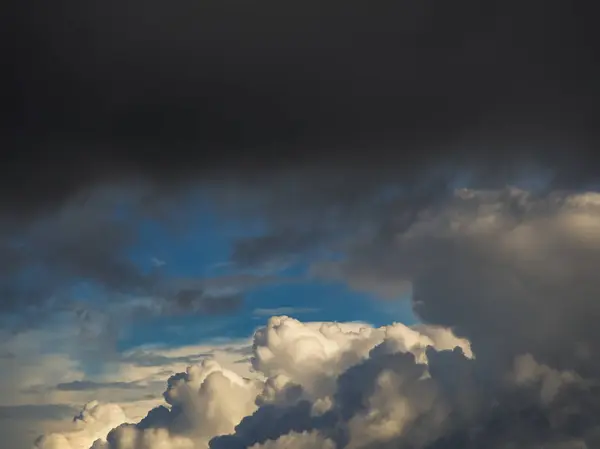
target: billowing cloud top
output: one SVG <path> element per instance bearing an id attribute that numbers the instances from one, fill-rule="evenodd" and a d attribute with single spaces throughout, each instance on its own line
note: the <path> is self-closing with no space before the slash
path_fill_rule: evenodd
<path id="1" fill-rule="evenodd" d="M 432 349 L 453 350 L 467 361 L 472 355 L 467 340 L 457 338 L 448 330 L 426 326 L 413 329 L 400 324 L 377 328 L 361 323 L 302 323 L 292 318 L 283 316 L 271 318 L 266 326 L 255 333 L 252 363 L 256 373 L 255 379 L 245 379 L 211 360 L 206 360 L 170 378 L 164 396 L 168 406 L 154 409 L 138 424 L 123 424 L 106 435 L 98 435 L 99 422 L 105 427 L 119 418 L 124 422 L 125 418 L 119 407 L 94 403 L 86 405 L 79 419 L 85 424 L 81 430 L 68 434 L 55 434 L 38 439 L 36 449 L 71 449 L 90 446 L 94 449 L 115 449 L 241 447 L 298 444 L 300 448 L 322 443 L 326 447 L 336 447 L 334 441 L 312 427 L 312 420 L 332 420 L 334 411 L 344 414 L 360 404 L 352 402 L 358 395 L 365 395 L 364 400 L 370 400 L 370 382 L 379 382 L 379 376 L 391 375 L 382 372 L 383 366 L 370 366 L 371 360 L 390 364 L 389 370 L 399 363 L 420 375 L 412 381 L 429 382 L 426 366 Z M 365 392 L 351 380 L 353 376 L 364 371 Z M 368 425 L 357 415 L 349 426 L 358 428 Z"/>
<path id="2" fill-rule="evenodd" d="M 38 440 L 36 449 L 147 449 L 320 448 L 325 449 L 390 447 L 449 448 L 458 442 L 474 448 L 484 443 L 493 448 L 509 447 L 502 444 L 531 441 L 531 445 L 519 447 L 535 448 L 537 443 L 553 443 L 550 447 L 587 448 L 595 434 L 594 427 L 584 429 L 588 434 L 578 439 L 569 437 L 565 404 L 576 406 L 590 386 L 574 372 L 559 371 L 538 363 L 529 353 L 516 357 L 512 366 L 495 379 L 483 377 L 467 341 L 456 337 L 447 329 L 423 325 L 413 328 L 398 324 L 377 328 L 358 323 L 302 323 L 289 317 L 274 317 L 255 334 L 252 364 L 256 371 L 254 379 L 244 379 L 213 361 L 206 361 L 170 378 L 164 396 L 168 405 L 156 408 L 137 424 L 123 424 L 108 432 L 108 423 L 126 419 L 118 407 L 94 403 L 86 405 L 79 419 L 86 425 L 76 432 L 50 435 Z M 498 432 L 513 425 L 517 416 L 524 422 L 509 432 Z M 99 429 L 109 433 L 99 436 Z"/>
<path id="3" fill-rule="evenodd" d="M 77 429 L 69 433 L 57 434 L 52 434 L 43 437 L 38 440 L 34 446 L 46 449 L 89 449 L 90 443 L 101 437 L 102 438 L 115 426 L 121 424 L 127 420 L 123 411 L 118 405 L 112 404 L 100 404 L 96 400 L 85 405 L 79 415 L 75 416 L 73 421 Z"/>

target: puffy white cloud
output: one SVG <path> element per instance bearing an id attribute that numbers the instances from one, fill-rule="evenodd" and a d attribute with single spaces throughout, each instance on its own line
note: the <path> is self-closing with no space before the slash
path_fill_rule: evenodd
<path id="1" fill-rule="evenodd" d="M 104 439 L 111 429 L 126 422 L 127 418 L 121 408 L 115 404 L 100 404 L 96 400 L 85 405 L 80 413 L 73 419 L 74 429 L 69 432 L 51 434 L 40 438 L 35 444 L 35 449 L 88 449 L 95 441 Z"/>
<path id="2" fill-rule="evenodd" d="M 37 443 L 40 449 L 87 449 L 93 442 L 93 449 L 211 449 L 284 448 L 363 449 L 390 448 L 447 449 L 459 443 L 470 449 L 488 442 L 490 448 L 505 448 L 508 443 L 519 442 L 528 449 L 537 447 L 524 443 L 565 444 L 594 441 L 593 427 L 585 426 L 587 434 L 569 440 L 563 430 L 581 415 L 581 399 L 591 386 L 575 373 L 551 368 L 527 353 L 516 357 L 509 369 L 500 376 L 488 376 L 486 358 L 473 357 L 469 342 L 438 326 L 418 325 L 411 327 L 398 324 L 376 328 L 364 323 L 302 323 L 290 317 L 274 317 L 255 333 L 251 363 L 257 371 L 252 379 L 242 377 L 209 358 L 170 378 L 164 396 L 167 405 L 152 409 L 138 424 L 128 424 L 120 408 L 103 408 L 98 404 L 87 405 L 80 417 L 83 429 L 46 436 Z M 561 438 L 549 437 L 540 422 L 556 427 Z M 497 433 L 508 423 L 512 423 L 511 432 Z M 116 427 L 108 433 L 110 420 Z M 514 416 L 521 417 L 518 425 L 514 423 Z"/>
<path id="3" fill-rule="evenodd" d="M 85 338 L 72 312 L 52 316 L 37 328 L 22 329 L 18 332 L 0 331 L 0 364 L 2 371 L 0 378 L 0 432 L 3 436 L 2 447 L 9 449 L 29 449 L 40 434 L 54 434 L 53 439 L 61 439 L 58 435 L 74 431 L 72 417 L 84 404 L 96 400 L 106 403 L 113 403 L 120 407 L 133 423 L 142 419 L 148 411 L 164 402 L 162 395 L 166 381 L 171 375 L 185 370 L 187 366 L 208 358 L 243 376 L 252 376 L 249 363 L 238 363 L 250 356 L 252 342 L 250 338 L 239 340 L 223 340 L 173 348 L 157 346 L 136 347 L 123 353 L 96 350 L 103 344 L 95 338 Z M 107 359 L 100 367 L 97 362 Z"/>
<path id="4" fill-rule="evenodd" d="M 282 375 L 291 383 L 300 384 L 305 392 L 316 398 L 323 397 L 334 392 L 336 378 L 348 368 L 362 360 L 375 348 L 379 351 L 392 353 L 397 352 L 410 352 L 421 361 L 426 362 L 426 349 L 430 346 L 439 349 L 452 349 L 458 346 L 471 357 L 471 350 L 468 341 L 455 337 L 449 330 L 421 325 L 411 328 L 400 323 L 378 328 L 362 323 L 304 323 L 289 317 L 272 317 L 266 326 L 255 333 L 253 367 L 267 377 L 278 376 L 278 383 L 282 382 Z"/>
<path id="5" fill-rule="evenodd" d="M 260 381 L 245 379 L 234 373 L 221 367 L 217 362 L 210 360 L 205 360 L 200 365 L 190 366 L 184 376 L 176 375 L 169 379 L 168 389 L 165 393 L 165 399 L 177 412 L 173 418 L 171 428 L 182 433 L 191 433 L 202 438 L 207 438 L 232 431 L 242 418 L 252 413 L 256 409 L 254 401 L 262 385 Z"/>
<path id="6" fill-rule="evenodd" d="M 254 379 L 243 378 L 211 360 L 205 360 L 170 378 L 164 396 L 168 406 L 154 409 L 137 425 L 120 426 L 111 432 L 106 443 L 97 442 L 95 449 L 127 449 L 235 447 L 275 448 L 280 447 L 303 448 L 307 447 L 337 448 L 340 437 L 320 432 L 314 423 L 323 422 L 345 429 L 350 443 L 359 448 L 363 438 L 373 444 L 380 439 L 373 437 L 387 429 L 387 438 L 397 437 L 403 428 L 391 424 L 403 416 L 408 423 L 429 413 L 432 405 L 423 399 L 428 395 L 434 402 L 438 396 L 427 374 L 428 351 L 438 346 L 440 350 L 458 347 L 464 360 L 471 356 L 469 342 L 456 337 L 448 330 L 423 325 L 412 328 L 399 324 L 376 328 L 364 323 L 302 323 L 292 318 L 283 316 L 270 318 L 267 325 L 255 332 L 251 364 L 259 373 Z M 363 409 L 370 410 L 381 410 L 379 417 Z M 400 384 L 405 385 L 404 393 L 395 390 Z M 332 422 L 332 417 L 350 413 L 347 417 L 337 418 Z M 356 372 L 361 379 L 356 383 Z"/>
<path id="7" fill-rule="evenodd" d="M 95 448 L 150 449 L 166 448 L 170 449 L 207 448 L 211 437 L 232 432 L 237 424 L 246 416 L 252 414 L 256 408 L 255 400 L 262 387 L 262 381 L 243 378 L 231 371 L 223 368 L 214 360 L 206 359 L 199 364 L 188 367 L 185 373 L 180 373 L 170 377 L 164 397 L 169 406 L 154 409 L 136 426 L 122 426 L 115 429 L 108 435 L 107 443 L 98 443 Z"/>

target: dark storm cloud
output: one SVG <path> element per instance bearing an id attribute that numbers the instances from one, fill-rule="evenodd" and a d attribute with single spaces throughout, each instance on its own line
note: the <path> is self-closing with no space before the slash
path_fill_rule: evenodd
<path id="1" fill-rule="evenodd" d="M 8 61 L 14 79 L 4 85 L 10 92 L 5 108 L 11 119 L 5 123 L 4 136 L 11 151 L 2 168 L 2 195 L 13 202 L 4 212 L 29 211 L 58 202 L 92 183 L 137 175 L 174 186 L 194 179 L 251 176 L 306 166 L 380 169 L 393 164 L 395 172 L 411 176 L 440 161 L 494 167 L 531 156 L 569 176 L 589 160 L 562 159 L 562 148 L 538 148 L 564 138 L 581 157 L 593 137 L 597 72 L 591 15 L 565 2 L 455 2 L 427 1 L 385 2 L 373 5 L 357 1 L 324 3 L 313 0 L 291 2 L 185 1 L 167 5 L 158 2 L 110 1 L 88 8 L 68 0 L 33 8 L 28 1 L 19 2 L 5 18 L 12 38 Z"/>

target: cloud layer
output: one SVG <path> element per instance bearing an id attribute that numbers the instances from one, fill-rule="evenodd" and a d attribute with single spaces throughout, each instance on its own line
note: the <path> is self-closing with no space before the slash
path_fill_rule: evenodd
<path id="1" fill-rule="evenodd" d="M 207 361 L 171 378 L 165 397 L 170 407 L 155 409 L 141 423 L 118 427 L 93 449 L 154 449 L 159 447 L 228 449 L 298 447 L 361 449 L 387 448 L 449 449 L 453 447 L 503 449 L 591 449 L 600 444 L 600 375 L 597 321 L 600 286 L 595 270 L 600 261 L 600 201 L 597 193 L 536 193 L 509 188 L 501 190 L 458 190 L 444 200 L 416 211 L 409 222 L 401 220 L 404 210 L 391 208 L 381 226 L 345 243 L 346 258 L 314 265 L 313 274 L 346 282 L 351 287 L 393 297 L 409 291 L 423 323 L 409 328 L 399 323 L 377 329 L 362 323 L 302 323 L 289 317 L 274 317 L 254 334 L 251 381 Z"/>
<path id="2" fill-rule="evenodd" d="M 588 138 L 597 136 L 592 125 L 597 95 L 596 28 L 585 10 L 571 8 L 558 1 L 533 1 L 527 5 L 511 0 L 498 5 L 484 5 L 468 0 L 449 5 L 443 1 L 386 3 L 373 9 L 356 0 L 324 6 L 316 0 L 298 1 L 285 5 L 269 0 L 250 5 L 238 0 L 197 4 L 187 1 L 166 7 L 158 2 L 106 2 L 92 11 L 79 8 L 74 1 L 63 0 L 63 8 L 32 12 L 28 2 L 16 2 L 5 26 L 12 36 L 8 62 L 16 76 L 4 85 L 12 89 L 5 106 L 13 120 L 2 129 L 5 140 L 18 150 L 2 167 L 2 194 L 8 193 L 11 181 L 21 180 L 24 211 L 48 206 L 93 183 L 138 175 L 170 186 L 198 178 L 215 178 L 222 174 L 249 177 L 295 167 L 378 166 L 407 162 L 403 175 L 422 169 L 437 157 L 452 161 L 435 144 L 450 144 L 465 164 L 472 155 L 481 162 L 488 158 L 506 162 L 526 151 L 560 169 L 564 157 L 527 146 L 533 141 L 554 144 L 556 136 L 574 134 L 583 148 Z M 456 145 L 483 141 L 486 146 L 498 140 L 518 141 L 519 149 L 508 147 L 506 155 Z M 573 158 L 570 169 L 587 167 Z M 32 48 L 25 57 L 21 48 Z"/>
<path id="3" fill-rule="evenodd" d="M 285 5 L 273 0 L 250 4 L 239 0 L 209 0 L 201 5 L 189 0 L 167 5 L 157 1 L 106 1 L 92 10 L 82 9 L 76 1 L 62 0 L 60 8 L 35 8 L 26 0 L 14 0 L 1 25 L 8 33 L 3 96 L 0 141 L 7 155 L 0 166 L 0 307 L 39 304 L 85 278 L 114 293 L 156 289 L 155 280 L 126 257 L 136 242 L 140 220 L 159 217 L 162 225 L 182 224 L 177 210 L 190 208 L 186 195 L 197 186 L 213 191 L 216 204 L 228 202 L 239 216 L 251 209 L 268 221 L 288 215 L 312 218 L 311 233 L 299 232 L 300 225 L 283 227 L 258 242 L 242 242 L 235 251 L 235 262 L 250 265 L 261 262 L 265 246 L 293 251 L 331 236 L 331 227 L 314 224 L 339 210 L 359 211 L 339 218 L 348 223 L 369 212 L 371 199 L 390 185 L 412 187 L 442 172 L 474 172 L 477 186 L 505 184 L 514 175 L 549 175 L 555 187 L 577 187 L 594 182 L 600 166 L 595 147 L 600 140 L 596 123 L 598 99 L 597 29 L 592 13 L 558 0 L 506 1 L 494 6 L 468 0 L 448 4 L 445 0 L 388 2 L 374 8 L 359 0 L 348 0 L 325 6 L 318 0 L 293 1 Z M 125 202 L 129 217 L 124 221 L 115 217 Z M 21 285 L 34 272 L 39 283 Z"/>

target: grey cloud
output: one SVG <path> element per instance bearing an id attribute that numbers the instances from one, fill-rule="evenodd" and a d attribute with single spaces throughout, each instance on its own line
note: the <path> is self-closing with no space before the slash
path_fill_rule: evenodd
<path id="1" fill-rule="evenodd" d="M 74 415 L 79 411 L 76 408 L 62 404 L 46 404 L 42 405 L 30 404 L 28 405 L 0 406 L 0 431 L 2 434 L 2 447 L 9 449 L 30 449 L 34 440 L 38 437 L 41 429 L 48 431 L 53 427 L 48 423 L 52 423 L 59 429 L 63 427 L 59 423 L 71 420 Z"/>
<path id="2" fill-rule="evenodd" d="M 73 201 L 37 221 L 16 227 L 0 229 L 4 233 L 0 243 L 0 260 L 10 260 L 10 269 L 4 270 L 0 276 L 0 289 L 2 293 L 2 306 L 9 311 L 34 306 L 41 306 L 52 297 L 58 303 L 71 299 L 69 289 L 82 282 L 89 282 L 108 291 L 122 293 L 148 293 L 157 288 L 158 280 L 154 274 L 143 274 L 126 253 L 137 241 L 137 227 L 142 217 L 120 218 L 114 213 L 118 206 L 128 203 L 128 197 L 119 196 L 120 191 L 97 189 L 84 205 Z"/>
<path id="3" fill-rule="evenodd" d="M 480 357 L 492 357 L 495 363 L 506 363 L 520 351 L 530 352 L 537 358 L 563 368 L 577 367 L 582 373 L 595 374 L 598 369 L 594 356 L 598 351 L 595 317 L 598 311 L 594 298 L 600 294 L 600 287 L 593 267 L 599 263 L 597 194 L 553 194 L 538 196 L 524 191 L 508 190 L 483 192 L 461 191 L 440 207 L 424 208 L 408 228 L 390 226 L 372 239 L 357 243 L 349 252 L 347 260 L 326 264 L 324 274 L 340 276 L 355 288 L 377 292 L 386 287 L 399 294 L 411 290 L 417 314 L 427 322 L 450 326 L 471 340 Z"/>
<path id="4" fill-rule="evenodd" d="M 92 391 L 104 389 L 143 389 L 148 387 L 145 385 L 140 385 L 136 383 L 128 382 L 105 382 L 83 381 L 75 381 L 71 382 L 58 384 L 55 388 L 60 391 Z"/>
<path id="5" fill-rule="evenodd" d="M 292 257 L 313 246 L 326 237 L 322 232 L 314 231 L 312 227 L 308 231 L 302 232 L 297 230 L 291 229 L 282 230 L 276 234 L 270 234 L 259 237 L 242 239 L 236 242 L 234 251 L 232 257 L 235 263 L 243 267 L 248 267 L 277 264 L 278 265 L 284 265 L 294 258 Z"/>
<path id="6" fill-rule="evenodd" d="M 213 357 L 213 353 L 200 353 L 188 356 L 175 357 L 171 357 L 140 351 L 135 351 L 135 352 L 122 356 L 120 360 L 127 363 L 131 363 L 137 366 L 155 366 L 170 365 L 174 363 L 181 363 L 192 364 L 203 358 L 208 358 Z"/>
<path id="7" fill-rule="evenodd" d="M 283 276 L 267 274 L 257 274 L 241 272 L 235 274 L 215 276 L 200 278 L 179 278 L 174 280 L 173 286 L 179 289 L 203 289 L 217 296 L 220 292 L 241 291 L 267 284 L 302 282 L 304 279 L 287 276 Z"/>
<path id="8" fill-rule="evenodd" d="M 260 408 L 251 416 L 243 419 L 236 428 L 235 434 L 215 437 L 210 443 L 210 449 L 241 449 L 276 439 L 291 432 L 302 432 L 308 430 L 333 427 L 336 418 L 331 414 L 318 417 L 311 416 L 311 403 L 307 401 L 301 401 L 291 406 L 285 407 L 270 404 Z"/>
<path id="9" fill-rule="evenodd" d="M 86 193 L 83 200 L 75 198 L 37 220 L 13 227 L 0 220 L 0 263 L 5 268 L 0 271 L 0 306 L 8 312 L 28 313 L 27 322 L 34 322 L 36 312 L 73 307 L 72 301 L 77 299 L 77 293 L 73 288 L 82 283 L 88 283 L 105 293 L 105 298 L 126 302 L 133 296 L 158 298 L 157 303 L 166 298 L 164 306 L 150 307 L 148 313 L 177 313 L 194 311 L 201 313 L 226 312 L 239 304 L 245 291 L 268 283 L 289 282 L 293 280 L 245 273 L 202 279 L 181 279 L 165 275 L 161 266 L 155 264 L 147 272 L 130 257 L 131 250 L 140 244 L 140 226 L 147 219 L 157 220 L 167 235 L 190 232 L 193 220 L 182 209 L 186 209 L 186 193 L 171 197 L 142 184 L 122 184 L 95 188 Z M 217 304 L 217 296 L 223 299 Z"/>
<path id="10" fill-rule="evenodd" d="M 320 311 L 316 308 L 290 307 L 279 307 L 277 308 L 259 308 L 254 310 L 253 314 L 260 317 L 264 317 L 280 315 L 290 315 L 312 313 Z"/>
<path id="11" fill-rule="evenodd" d="M 213 297 L 205 295 L 203 291 L 187 289 L 179 291 L 174 298 L 175 306 L 175 310 L 191 311 L 209 314 L 209 315 L 227 313 L 239 307 L 243 301 L 243 297 L 237 294 L 233 295 L 218 297 Z"/>
<path id="12" fill-rule="evenodd" d="M 25 420 L 42 420 L 46 419 L 51 420 L 55 420 L 73 417 L 79 410 L 74 407 L 62 404 L 46 404 L 42 405 L 32 404 L 22 405 L 0 406 L 0 419 Z"/>
<path id="13" fill-rule="evenodd" d="M 594 430 L 598 423 L 593 417 L 597 406 L 588 407 L 593 400 L 583 399 L 590 393 L 585 390 L 564 391 L 558 403 L 549 408 L 542 407 L 529 390 L 514 392 L 500 390 L 490 391 L 471 374 L 466 379 L 458 377 L 465 371 L 460 367 L 467 362 L 455 361 L 451 370 L 432 372 L 431 380 L 418 380 L 423 368 L 413 364 L 400 353 L 381 357 L 350 369 L 339 378 L 337 409 L 318 418 L 310 417 L 309 407 L 300 405 L 282 410 L 274 410 L 274 415 L 264 420 L 242 422 L 236 430 L 237 443 L 233 437 L 218 437 L 210 445 L 218 449 L 244 447 L 250 444 L 277 438 L 277 431 L 283 436 L 291 431 L 317 431 L 337 442 L 338 447 L 385 448 L 402 448 L 417 447 L 431 449 L 447 449 L 455 447 L 474 448 L 480 447 L 501 448 L 516 444 L 520 447 L 533 448 L 572 443 L 575 448 L 596 441 Z M 397 436 L 386 437 L 385 433 L 363 434 L 368 428 L 356 427 L 356 418 L 367 412 L 375 413 L 378 420 L 394 419 L 393 411 L 380 410 L 373 412 L 367 399 L 380 384 L 370 382 L 389 370 L 404 377 L 413 372 L 413 383 L 400 383 L 388 394 L 414 394 L 413 405 L 423 413 Z M 346 446 L 355 431 L 364 439 L 364 444 Z M 471 397 L 460 394 L 460 390 L 471 393 Z M 289 415 L 290 424 L 285 425 L 284 417 Z M 397 420 L 407 419 L 402 411 Z M 454 382 L 448 384 L 448 378 L 456 378 Z M 437 355 L 430 354 L 433 364 Z M 392 412 L 391 416 L 386 418 L 384 414 Z"/>
<path id="14" fill-rule="evenodd" d="M 160 279 L 156 286 L 155 294 L 150 296 L 130 298 L 122 304 L 117 304 L 113 307 L 119 312 L 128 316 L 133 315 L 140 317 L 158 315 L 176 315 L 184 313 L 221 314 L 229 313 L 240 307 L 243 302 L 246 292 L 262 285 L 301 282 L 305 280 L 273 275 L 259 275 L 240 273 L 238 274 L 199 278 L 178 278 Z"/>
<path id="15" fill-rule="evenodd" d="M 252 346 L 250 345 L 249 346 L 235 347 L 224 347 L 223 350 L 229 353 L 245 355 L 250 355 L 253 353 Z"/>
<path id="16" fill-rule="evenodd" d="M 306 173 L 277 179 L 272 187 L 265 190 L 262 203 L 256 205 L 254 213 L 267 222 L 264 234 L 237 239 L 231 261 L 242 266 L 257 264 L 265 265 L 283 263 L 305 257 L 317 258 L 325 254 L 344 252 L 344 241 L 374 233 L 389 214 L 390 208 L 402 209 L 405 221 L 409 223 L 412 215 L 425 205 L 437 203 L 448 195 L 458 173 L 451 170 L 432 171 L 403 179 L 390 174 L 371 172 L 349 171 L 341 175 L 333 175 L 324 170 L 316 170 Z M 236 203 L 222 200 L 221 209 L 233 209 Z"/>
<path id="17" fill-rule="evenodd" d="M 553 143 L 557 134 L 577 134 L 580 143 L 597 136 L 592 127 L 596 87 L 594 56 L 596 30 L 585 11 L 573 11 L 557 1 L 548 6 L 542 21 L 538 14 L 539 1 L 526 6 L 514 1 L 484 7 L 469 1 L 449 6 L 443 2 L 386 4 L 372 10 L 357 0 L 325 8 L 317 0 L 307 0 L 284 6 L 272 0 L 252 7 L 238 0 L 211 3 L 198 10 L 192 1 L 166 7 L 129 0 L 126 6 L 112 1 L 93 11 L 79 10 L 67 0 L 68 22 L 80 24 L 66 30 L 83 47 L 76 50 L 64 36 L 63 16 L 49 7 L 39 18 L 22 2 L 15 4 L 16 16 L 8 14 L 6 28 L 12 35 L 8 64 L 17 76 L 4 86 L 12 89 L 5 105 L 13 121 L 2 130 L 6 146 L 18 152 L 3 164 L 2 192 L 8 196 L 12 181 L 24 195 L 18 210 L 45 209 L 91 183 L 138 175 L 168 186 L 185 185 L 200 177 L 221 179 L 227 175 L 255 179 L 289 167 L 358 167 L 365 170 L 403 164 L 401 174 L 411 174 L 436 158 L 455 159 L 438 150 L 431 155 L 433 143 L 471 138 L 476 142 L 454 150 L 461 160 L 490 158 L 488 145 L 508 135 L 521 141 L 519 147 L 493 157 L 497 170 L 503 162 L 531 150 L 532 135 Z M 559 169 L 564 159 L 554 150 L 546 159 Z M 113 13 L 125 8 L 142 12 L 134 17 Z M 593 170 L 582 161 L 570 163 L 572 168 Z M 23 58 L 20 48 L 33 48 L 28 58 Z M 62 93 L 60 103 L 50 94 L 50 90 Z M 49 53 L 57 56 L 52 64 L 43 56 Z M 223 29 L 228 29 L 233 39 L 223 39 Z M 480 153 L 477 139 L 488 143 Z M 139 39 L 127 38 L 133 29 Z M 162 41 L 160 50 L 150 43 Z M 545 152 L 533 151 L 539 159 Z"/>

